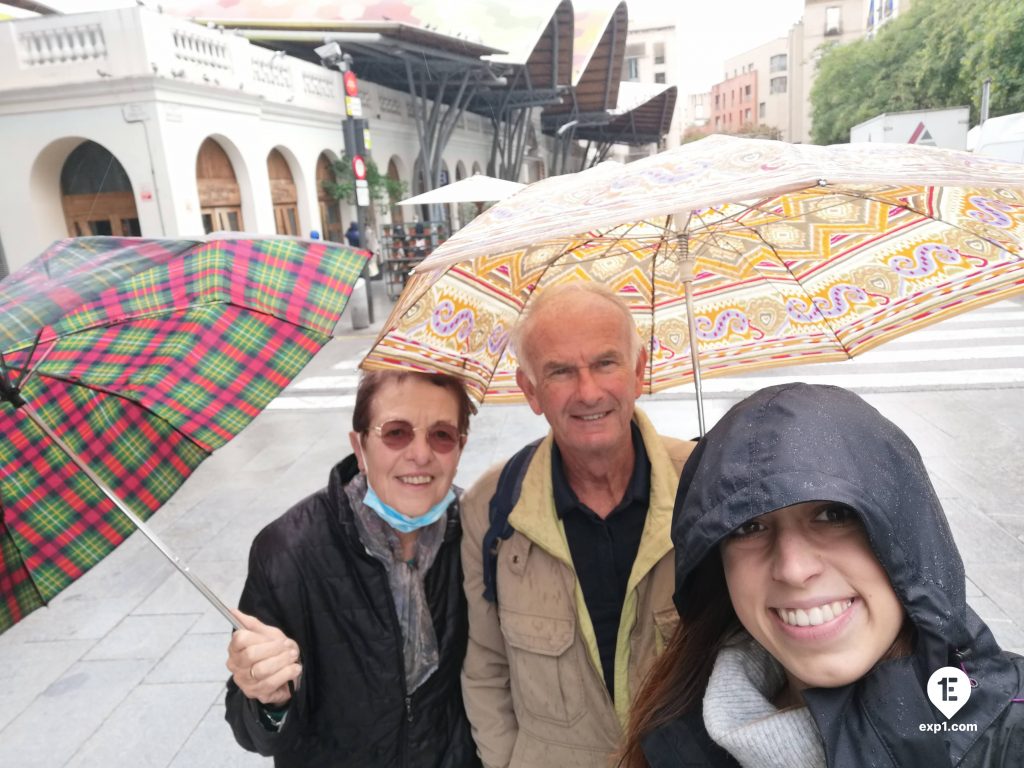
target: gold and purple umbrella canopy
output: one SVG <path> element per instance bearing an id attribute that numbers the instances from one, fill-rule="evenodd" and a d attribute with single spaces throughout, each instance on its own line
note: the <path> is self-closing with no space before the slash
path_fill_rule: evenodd
<path id="1" fill-rule="evenodd" d="M 824 147 L 715 136 L 626 165 L 606 163 L 580 173 L 543 180 L 487 210 L 440 247 L 416 270 L 363 367 L 438 370 L 460 375 L 478 399 L 506 400 L 521 397 L 515 382 L 516 354 L 507 344 L 508 333 L 534 293 L 567 281 L 590 280 L 607 284 L 629 304 L 650 352 L 645 391 L 658 392 L 693 380 L 694 372 L 683 283 L 692 267 L 692 315 L 700 373 L 707 376 L 796 363 L 846 359 L 931 322 L 1005 297 L 1024 288 L 1024 166 L 952 151 L 906 145 L 861 144 Z"/>

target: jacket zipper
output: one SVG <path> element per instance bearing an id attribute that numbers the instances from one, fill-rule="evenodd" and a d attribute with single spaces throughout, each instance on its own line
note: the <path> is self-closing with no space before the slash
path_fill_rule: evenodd
<path id="1" fill-rule="evenodd" d="M 405 675 L 404 664 L 404 655 L 400 646 L 397 653 L 398 670 L 401 670 L 401 679 L 402 691 L 405 713 L 405 722 L 402 727 L 401 742 L 401 766 L 408 766 L 409 737 L 408 730 L 414 719 L 412 708 L 412 697 L 408 691 L 408 683 Z M 394 636 L 400 639 L 402 638 L 401 629 L 394 603 L 390 596 L 390 588 L 388 592 L 389 599 L 388 604 Z M 385 582 L 387 582 L 387 572 L 385 566 L 369 552 L 364 543 L 362 546 L 365 556 L 377 569 L 383 573 Z M 449 536 L 452 529 L 452 521 L 449 519 L 441 546 L 442 550 L 449 542 Z M 430 571 L 423 577 L 429 577 Z M 437 559 L 431 569 L 436 566 Z"/>
<path id="2" fill-rule="evenodd" d="M 401 756 L 400 765 L 408 766 L 408 729 L 413 720 L 412 709 L 412 701 L 408 691 L 404 667 L 404 655 L 401 648 L 402 636 L 400 624 L 389 587 L 387 592 L 389 613 L 391 619 L 393 636 L 399 639 L 397 655 L 397 662 L 401 680 L 401 690 L 404 704 L 405 716 L 399 741 Z M 363 545 L 366 558 L 383 574 L 385 583 L 387 583 L 387 572 L 385 566 L 371 554 L 367 548 Z"/>

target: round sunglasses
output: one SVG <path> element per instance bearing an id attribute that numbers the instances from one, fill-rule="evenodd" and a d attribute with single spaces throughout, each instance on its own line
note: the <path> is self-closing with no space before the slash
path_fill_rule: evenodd
<path id="1" fill-rule="evenodd" d="M 385 446 L 393 450 L 402 450 L 412 443 L 415 433 L 421 429 L 407 421 L 395 419 L 387 421 L 371 428 L 378 435 Z M 459 445 L 463 436 L 456 427 L 450 424 L 440 422 L 426 428 L 426 437 L 429 447 L 435 452 L 441 454 L 449 453 Z"/>

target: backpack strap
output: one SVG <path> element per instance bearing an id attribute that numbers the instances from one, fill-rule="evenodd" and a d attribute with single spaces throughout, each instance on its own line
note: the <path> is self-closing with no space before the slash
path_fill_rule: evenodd
<path id="1" fill-rule="evenodd" d="M 539 439 L 528 444 L 513 455 L 506 463 L 502 470 L 494 493 L 489 503 L 489 527 L 483 539 L 483 564 L 484 598 L 489 602 L 497 602 L 496 584 L 498 548 L 500 541 L 511 537 L 513 530 L 509 524 L 508 519 L 520 495 L 522 483 L 532 457 L 541 440 Z"/>

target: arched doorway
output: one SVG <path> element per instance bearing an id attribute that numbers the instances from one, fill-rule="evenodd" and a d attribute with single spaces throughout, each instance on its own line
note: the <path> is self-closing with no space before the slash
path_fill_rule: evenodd
<path id="1" fill-rule="evenodd" d="M 220 230 L 233 231 L 242 231 L 244 227 L 241 209 L 241 193 L 231 161 L 222 147 L 213 138 L 208 138 L 201 144 L 196 163 L 196 175 L 203 227 L 206 233 Z"/>
<path id="2" fill-rule="evenodd" d="M 339 202 L 332 197 L 325 187 L 325 183 L 336 183 L 336 177 L 330 157 L 324 151 L 318 158 L 316 168 L 316 181 L 322 233 L 324 239 L 336 242 L 343 242 L 343 230 Z"/>
<path id="3" fill-rule="evenodd" d="M 278 149 L 272 149 L 267 158 L 267 164 L 277 233 L 283 235 L 298 235 L 297 190 L 291 171 L 284 157 Z"/>
<path id="4" fill-rule="evenodd" d="M 73 237 L 92 235 L 141 236 L 141 230 L 131 183 L 122 165 L 109 151 L 94 141 L 84 141 L 69 154 L 63 165 L 60 178 L 62 202 L 68 234 Z"/>

